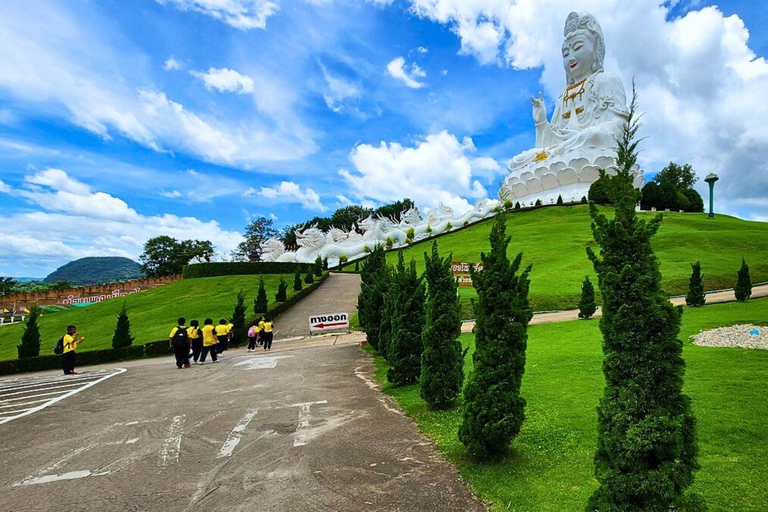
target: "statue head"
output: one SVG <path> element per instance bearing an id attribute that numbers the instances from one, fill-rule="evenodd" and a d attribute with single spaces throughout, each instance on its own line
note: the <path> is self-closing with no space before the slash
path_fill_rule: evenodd
<path id="1" fill-rule="evenodd" d="M 566 72 L 568 85 L 573 84 L 595 73 L 603 70 L 603 62 L 605 54 L 605 45 L 602 30 L 596 19 L 591 14 L 571 12 L 567 18 L 564 30 L 564 41 L 562 49 L 564 67 Z"/>

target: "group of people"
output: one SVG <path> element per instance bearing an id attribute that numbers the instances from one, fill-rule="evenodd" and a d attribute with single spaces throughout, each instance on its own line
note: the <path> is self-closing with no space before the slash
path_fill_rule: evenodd
<path id="1" fill-rule="evenodd" d="M 201 328 L 198 320 L 191 320 L 188 328 L 186 324 L 186 319 L 182 317 L 178 319 L 178 324 L 170 333 L 169 342 L 175 356 L 177 369 L 187 368 L 191 367 L 190 356 L 194 363 L 201 365 L 205 363 L 207 356 L 211 355 L 212 362 L 218 362 L 220 355 L 228 349 L 228 344 L 232 341 L 239 341 L 234 337 L 233 324 L 225 319 L 221 319 L 215 327 L 211 318 L 206 318 Z M 262 316 L 258 322 L 250 326 L 247 335 L 249 339 L 248 352 L 254 351 L 257 342 L 267 350 L 271 350 L 273 334 L 273 323 L 270 318 Z"/>

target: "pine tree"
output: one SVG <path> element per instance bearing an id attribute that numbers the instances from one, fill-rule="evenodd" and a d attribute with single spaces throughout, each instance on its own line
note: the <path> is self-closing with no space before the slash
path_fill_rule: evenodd
<path id="1" fill-rule="evenodd" d="M 322 270 L 324 270 L 324 271 L 329 269 L 328 263 L 328 259 L 326 256 L 323 260 L 322 266 Z M 318 273 L 318 277 L 322 275 L 322 273 L 320 273 L 319 275 Z"/>
<path id="2" fill-rule="evenodd" d="M 557 206 L 563 206 L 564 203 L 561 195 L 558 195 L 558 197 L 556 203 Z"/>
<path id="3" fill-rule="evenodd" d="M 378 353 L 389 362 L 389 350 L 395 324 L 394 320 L 400 313 L 400 309 L 401 305 L 399 296 L 400 288 L 397 282 L 399 268 L 387 264 L 385 267 L 381 276 L 381 288 L 387 290 L 383 300 L 383 307 L 378 335 Z"/>
<path id="4" fill-rule="evenodd" d="M 247 336 L 246 319 L 245 291 L 241 288 L 236 297 L 236 303 L 234 307 L 232 317 L 233 335 L 232 342 L 236 345 L 245 340 Z"/>
<path id="5" fill-rule="evenodd" d="M 662 214 L 649 222 L 638 218 L 634 209 L 641 194 L 633 185 L 631 170 L 636 161 L 638 142 L 635 138 L 639 125 L 635 117 L 636 97 L 634 93 L 628 119 L 618 144 L 617 173 L 605 186 L 608 197 L 615 207 L 613 220 L 600 214 L 594 202 L 589 203 L 593 235 L 600 248 L 599 256 L 587 247 L 588 255 L 597 273 L 603 304 L 600 326 L 603 337 L 605 388 L 598 407 L 598 440 L 595 458 L 595 475 L 600 485 L 590 498 L 587 510 L 672 510 L 687 504 L 695 506 L 696 498 L 684 496 L 698 467 L 695 422 L 689 399 L 682 391 L 685 362 L 682 356 L 682 343 L 678 337 L 683 306 L 674 306 L 662 291 L 659 264 L 650 242 L 660 226 Z"/>
<path id="6" fill-rule="evenodd" d="M 301 277 L 298 266 L 297 267 L 294 276 L 293 290 L 296 291 L 301 291 L 301 290 L 303 286 Z"/>
<path id="7" fill-rule="evenodd" d="M 482 273 L 470 268 L 470 274 L 478 295 L 478 301 L 474 305 L 476 321 L 475 336 L 474 369 L 464 390 L 464 406 L 459 433 L 459 438 L 473 456 L 486 457 L 505 453 L 511 441 L 519 432 L 525 417 L 524 411 L 526 402 L 520 395 L 520 386 L 525 367 L 525 354 L 527 343 L 527 326 L 533 314 L 528 299 L 530 265 L 518 276 L 522 258 L 522 252 L 511 263 L 507 256 L 507 249 L 511 238 L 506 235 L 505 216 L 498 214 L 489 234 L 491 253 L 481 253 L 483 268 Z"/>
<path id="8" fill-rule="evenodd" d="M 386 262 L 384 250 L 381 245 L 376 245 L 367 258 L 361 272 L 361 290 L 358 297 L 358 315 L 361 326 L 365 329 L 367 341 L 372 348 L 378 351 L 378 342 L 381 325 L 384 302 L 387 290 L 386 269 Z"/>
<path id="9" fill-rule="evenodd" d="M 313 272 L 315 276 L 321 276 L 323 271 L 323 259 L 319 256 L 318 255 L 314 263 Z"/>
<path id="10" fill-rule="evenodd" d="M 537 199 L 535 203 L 535 206 L 542 206 L 542 201 L 539 199 Z"/>
<path id="11" fill-rule="evenodd" d="M 423 351 L 421 362 L 420 395 L 432 408 L 443 408 L 451 404 L 454 399 L 460 395 L 464 377 L 463 369 L 464 355 L 458 338 L 461 332 L 460 300 L 457 294 L 457 284 L 451 272 L 452 254 L 445 259 L 440 259 L 437 241 L 433 241 L 431 257 L 425 253 L 425 277 L 428 288 L 428 295 L 426 303 L 425 325 L 422 334 Z"/>
<path id="12" fill-rule="evenodd" d="M 259 286 L 256 297 L 254 301 L 253 311 L 255 315 L 264 314 L 268 312 L 268 299 L 265 287 L 263 278 L 260 278 L 259 282 Z"/>
<path id="13" fill-rule="evenodd" d="M 360 272 L 359 264 L 359 260 L 356 260 L 355 263 L 354 272 Z"/>
<path id="14" fill-rule="evenodd" d="M 581 204 L 588 204 L 588 201 L 586 196 L 582 196 L 581 200 Z"/>
<path id="15" fill-rule="evenodd" d="M 742 260 L 742 264 L 737 274 L 737 282 L 734 290 L 735 296 L 738 301 L 745 301 L 750 298 L 752 291 L 752 286 L 749 268 L 743 257 Z"/>
<path id="16" fill-rule="evenodd" d="M 521 209 L 521 205 L 519 201 L 515 203 L 514 208 L 515 210 L 519 210 Z"/>
<path id="17" fill-rule="evenodd" d="M 19 359 L 35 357 L 39 356 L 41 340 L 41 337 L 38 322 L 41 310 L 35 303 L 30 309 L 25 325 L 20 344 L 16 346 Z"/>
<path id="18" fill-rule="evenodd" d="M 401 250 L 398 257 L 396 276 L 393 281 L 394 285 L 397 289 L 398 304 L 391 321 L 391 336 L 387 350 L 390 367 L 387 372 L 387 378 L 390 383 L 399 384 L 412 383 L 418 381 L 421 371 L 421 358 L 423 350 L 422 335 L 425 320 L 424 315 L 425 289 L 422 277 L 417 274 L 415 261 L 412 259 L 408 268 L 404 264 L 404 258 Z"/>
<path id="19" fill-rule="evenodd" d="M 130 327 L 130 321 L 128 316 L 126 303 L 123 303 L 120 313 L 118 314 L 116 326 L 112 340 L 112 347 L 118 349 L 131 346 L 135 338 L 131 336 Z"/>
<path id="20" fill-rule="evenodd" d="M 594 287 L 588 276 L 585 276 L 584 282 L 583 280 L 581 297 L 578 305 L 579 309 L 578 317 L 584 319 L 588 319 L 597 311 L 597 305 L 595 299 L 595 292 Z"/>
<path id="21" fill-rule="evenodd" d="M 304 278 L 304 283 L 307 284 L 313 284 L 314 282 L 314 278 L 313 271 L 310 269 L 307 273 Z"/>
<path id="22" fill-rule="evenodd" d="M 689 280 L 689 290 L 685 300 L 687 305 L 694 307 L 703 306 L 706 301 L 703 285 L 703 277 L 701 273 L 701 266 L 699 261 L 691 264 L 692 269 L 692 273 Z"/>
<path id="23" fill-rule="evenodd" d="M 275 295 L 275 302 L 286 302 L 287 298 L 287 289 L 288 285 L 284 278 L 281 278 L 278 285 L 278 289 Z"/>

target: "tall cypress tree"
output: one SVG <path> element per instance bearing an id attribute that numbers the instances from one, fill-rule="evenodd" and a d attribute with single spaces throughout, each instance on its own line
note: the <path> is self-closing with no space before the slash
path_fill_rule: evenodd
<path id="1" fill-rule="evenodd" d="M 298 265 L 297 265 L 294 276 L 294 280 L 293 287 L 294 291 L 301 291 L 302 289 L 302 280 Z"/>
<path id="2" fill-rule="evenodd" d="M 382 288 L 386 288 L 387 292 L 384 296 L 380 327 L 378 337 L 378 353 L 389 362 L 389 350 L 395 324 L 394 320 L 400 313 L 400 288 L 397 282 L 400 267 L 393 267 L 390 265 L 386 265 L 381 276 Z"/>
<path id="3" fill-rule="evenodd" d="M 443 408 L 449 405 L 461 392 L 464 377 L 463 368 L 464 357 L 459 339 L 461 331 L 460 300 L 457 294 L 457 284 L 452 274 L 450 265 L 452 254 L 445 259 L 440 258 L 437 241 L 433 241 L 431 256 L 424 254 L 426 266 L 425 274 L 428 290 L 426 305 L 425 323 L 422 335 L 423 350 L 421 362 L 420 395 L 432 408 Z"/>
<path id="4" fill-rule="evenodd" d="M 236 299 L 236 303 L 234 307 L 232 316 L 233 334 L 233 343 L 236 345 L 245 340 L 247 336 L 246 319 L 245 291 L 242 288 L 238 293 Z"/>
<path id="5" fill-rule="evenodd" d="M 750 298 L 752 291 L 752 286 L 749 268 L 742 256 L 742 263 L 737 275 L 737 282 L 734 289 L 735 297 L 738 301 L 745 301 Z"/>
<path id="6" fill-rule="evenodd" d="M 584 319 L 589 319 L 596 312 L 597 308 L 595 297 L 595 292 L 594 287 L 587 275 L 582 284 L 582 291 L 580 300 L 578 306 L 579 310 L 578 317 Z"/>
<path id="7" fill-rule="evenodd" d="M 506 226 L 503 214 L 498 213 L 490 233 L 491 253 L 481 253 L 483 269 L 480 273 L 471 268 L 470 274 L 478 295 L 478 300 L 474 305 L 476 319 L 475 336 L 474 369 L 464 390 L 464 408 L 458 437 L 473 456 L 484 457 L 504 454 L 513 438 L 518 434 L 525 417 L 524 411 L 526 402 L 520 394 L 520 386 L 525 367 L 525 354 L 527 343 L 527 326 L 533 314 L 528 299 L 530 265 L 518 275 L 522 259 L 522 252 L 511 263 L 506 254 L 511 238 L 506 235 Z"/>
<path id="8" fill-rule="evenodd" d="M 371 347 L 377 350 L 383 312 L 384 300 L 387 291 L 386 266 L 386 260 L 383 247 L 377 244 L 367 257 L 361 272 L 361 290 L 358 297 L 358 313 L 361 326 L 365 329 L 367 340 Z"/>
<path id="9" fill-rule="evenodd" d="M 600 485 L 590 498 L 587 510 L 672 510 L 686 503 L 685 491 L 692 484 L 694 471 L 698 468 L 695 423 L 689 398 L 682 392 L 685 363 L 682 357 L 682 343 L 678 337 L 683 306 L 674 306 L 662 291 L 659 264 L 650 243 L 661 224 L 662 214 L 647 223 L 636 216 L 635 207 L 641 194 L 633 185 L 631 170 L 636 161 L 638 143 L 635 138 L 639 125 L 635 117 L 636 97 L 634 93 L 628 120 L 618 144 L 617 173 L 606 186 L 608 197 L 615 206 L 615 216 L 610 220 L 599 213 L 595 203 L 590 203 L 593 236 L 600 247 L 599 257 L 588 247 L 588 255 L 597 273 L 603 300 L 603 315 L 600 322 L 603 339 L 605 389 L 598 407 L 598 440 L 595 458 L 595 475 Z"/>
<path id="10" fill-rule="evenodd" d="M 253 312 L 258 315 L 259 314 L 267 313 L 268 309 L 268 299 L 265 287 L 263 278 L 260 278 L 259 282 L 259 286 L 256 297 L 254 300 Z"/>
<path id="11" fill-rule="evenodd" d="M 425 289 L 422 277 L 417 274 L 415 261 L 412 259 L 408 267 L 404 265 L 403 251 L 399 251 L 396 275 L 392 281 L 396 287 L 397 305 L 393 310 L 394 315 L 390 320 L 392 324 L 390 330 L 391 335 L 387 349 L 388 360 L 390 364 L 387 374 L 387 378 L 390 383 L 399 384 L 411 383 L 418 381 L 421 371 L 421 359 L 423 348 L 421 337 L 424 325 L 424 313 Z"/>
<path id="12" fill-rule="evenodd" d="M 40 314 L 40 309 L 37 304 L 33 304 L 26 321 L 20 344 L 16 346 L 19 359 L 35 357 L 39 356 L 41 339 L 38 321 Z"/>
<path id="13" fill-rule="evenodd" d="M 323 261 L 322 257 L 318 255 L 314 263 L 313 270 L 314 275 L 318 277 L 322 275 L 323 269 Z"/>
<path id="14" fill-rule="evenodd" d="M 701 273 L 701 266 L 699 261 L 691 264 L 692 269 L 692 273 L 689 280 L 689 290 L 685 300 L 687 305 L 694 307 L 703 306 L 706 301 L 703 285 L 703 277 Z"/>
<path id="15" fill-rule="evenodd" d="M 123 303 L 120 313 L 118 314 L 116 326 L 112 340 L 112 347 L 116 349 L 128 347 L 132 345 L 134 338 L 131 334 L 130 329 L 130 321 L 128 316 L 126 303 Z"/>
<path id="16" fill-rule="evenodd" d="M 284 278 L 281 278 L 278 285 L 278 289 L 275 296 L 275 302 L 286 302 L 287 298 L 287 289 L 288 285 Z"/>

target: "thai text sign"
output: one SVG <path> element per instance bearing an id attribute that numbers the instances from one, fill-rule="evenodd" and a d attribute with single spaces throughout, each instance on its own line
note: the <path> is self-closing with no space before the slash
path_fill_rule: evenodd
<path id="1" fill-rule="evenodd" d="M 330 314 L 314 315 L 309 317 L 309 326 L 310 332 L 319 332 L 338 329 L 349 329 L 349 317 L 348 313 L 332 313 Z"/>
<path id="2" fill-rule="evenodd" d="M 110 293 L 93 296 L 80 297 L 76 297 L 73 295 L 68 295 L 67 298 L 61 300 L 61 305 L 85 304 L 96 303 L 115 298 L 123 297 L 140 292 L 142 288 L 136 287 L 131 290 L 127 290 L 122 292 L 119 290 L 114 290 Z"/>
<path id="3" fill-rule="evenodd" d="M 473 286 L 471 277 L 469 276 L 470 266 L 474 267 L 475 271 L 479 272 L 483 270 L 483 263 L 473 263 L 457 261 L 451 261 L 451 270 L 457 282 L 458 286 Z"/>

